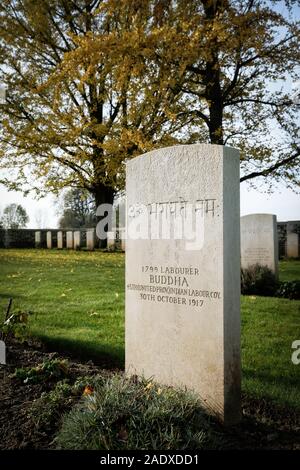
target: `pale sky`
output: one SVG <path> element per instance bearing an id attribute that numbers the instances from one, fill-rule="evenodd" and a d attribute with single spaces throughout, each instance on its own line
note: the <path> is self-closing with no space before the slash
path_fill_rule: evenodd
<path id="1" fill-rule="evenodd" d="M 278 221 L 296 220 L 300 220 L 300 195 L 295 193 L 291 190 L 285 188 L 284 185 L 274 188 L 273 194 L 267 194 L 250 188 L 248 184 L 245 182 L 241 184 L 241 215 L 256 213 L 267 213 L 276 215 Z M 55 197 L 51 195 L 39 200 L 36 200 L 30 196 L 24 197 L 20 192 L 9 192 L 2 186 L 0 186 L 0 214 L 6 205 L 12 203 L 18 203 L 25 207 L 30 219 L 30 223 L 26 226 L 29 228 L 57 228 L 58 208 L 54 205 Z"/>

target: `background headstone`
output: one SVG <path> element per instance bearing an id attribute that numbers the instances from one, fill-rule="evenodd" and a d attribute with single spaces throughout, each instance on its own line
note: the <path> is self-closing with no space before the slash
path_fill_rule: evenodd
<path id="1" fill-rule="evenodd" d="M 64 242 L 63 244 L 64 238 L 63 233 L 62 231 L 58 231 L 57 234 L 57 248 L 59 249 L 63 249 L 64 247 Z"/>
<path id="2" fill-rule="evenodd" d="M 171 385 L 184 386 L 197 392 L 208 410 L 215 414 L 227 424 L 236 423 L 240 418 L 240 252 L 239 155 L 237 150 L 216 145 L 197 144 L 171 147 L 153 151 L 127 162 L 126 179 L 127 213 L 126 264 L 126 373 L 152 377 L 159 382 Z M 186 228 L 188 220 L 195 222 L 194 232 Z M 163 215 L 165 227 L 157 223 Z M 180 237 L 183 224 L 184 237 Z M 168 229 L 172 235 L 168 240 Z"/>
<path id="3" fill-rule="evenodd" d="M 47 247 L 48 249 L 52 249 L 53 246 L 52 233 L 53 232 L 49 231 L 47 233 Z"/>
<path id="4" fill-rule="evenodd" d="M 91 251 L 93 251 L 95 248 L 95 229 L 87 229 L 86 236 L 86 241 L 87 249 Z"/>
<path id="5" fill-rule="evenodd" d="M 41 231 L 36 231 L 35 234 L 35 246 L 36 248 L 40 248 L 42 243 L 42 240 Z"/>
<path id="6" fill-rule="evenodd" d="M 74 240 L 73 231 L 67 231 L 66 236 L 66 245 L 67 249 L 73 249 L 74 245 Z"/>
<path id="7" fill-rule="evenodd" d="M 299 256 L 299 234 L 295 231 L 294 230 L 294 224 L 289 224 L 288 222 L 287 226 L 286 239 L 286 254 L 288 258 L 298 258 Z"/>
<path id="8" fill-rule="evenodd" d="M 244 269 L 257 264 L 262 266 L 266 266 L 273 271 L 276 276 L 278 275 L 278 248 L 277 223 L 276 216 L 271 214 L 252 214 L 241 217 L 241 267 Z"/>
<path id="9" fill-rule="evenodd" d="M 74 249 L 76 250 L 80 249 L 81 245 L 81 231 L 75 231 L 74 234 Z"/>

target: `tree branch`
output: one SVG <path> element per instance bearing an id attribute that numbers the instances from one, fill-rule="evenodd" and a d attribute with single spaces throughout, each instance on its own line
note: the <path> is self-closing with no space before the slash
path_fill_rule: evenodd
<path id="1" fill-rule="evenodd" d="M 266 177 L 271 173 L 280 168 L 286 165 L 295 161 L 300 155 L 300 148 L 298 148 L 295 153 L 291 156 L 286 158 L 275 164 L 270 166 L 270 167 L 261 171 L 259 171 L 253 172 L 240 178 L 240 182 L 241 182 L 261 176 Z"/>

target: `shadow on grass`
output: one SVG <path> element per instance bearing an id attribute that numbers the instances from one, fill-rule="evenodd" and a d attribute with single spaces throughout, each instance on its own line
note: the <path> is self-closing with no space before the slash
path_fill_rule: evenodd
<path id="1" fill-rule="evenodd" d="M 45 346 L 47 350 L 61 353 L 71 358 L 85 362 L 92 360 L 94 364 L 105 369 L 124 369 L 125 359 L 125 353 L 124 348 L 116 346 L 114 347 L 107 345 L 101 345 L 101 342 L 96 346 L 85 341 L 76 340 L 72 340 L 63 337 L 55 338 L 50 338 L 46 336 L 39 335 L 38 338 Z"/>
<path id="2" fill-rule="evenodd" d="M 272 403 L 298 413 L 298 418 L 300 418 L 300 402 L 298 392 L 300 385 L 300 378 L 298 377 L 280 375 L 276 376 L 267 373 L 261 373 L 257 371 L 247 370 L 243 370 L 243 378 L 249 381 L 247 388 L 252 388 L 246 392 L 254 399 L 262 400 L 261 393 L 257 389 L 256 383 L 250 383 L 254 380 L 258 381 L 261 385 L 259 388 L 263 391 L 264 399 Z"/>
<path id="3" fill-rule="evenodd" d="M 258 372 L 257 370 L 251 370 L 243 370 L 243 377 L 249 380 L 254 379 L 261 381 L 261 383 L 265 384 L 276 385 L 280 385 L 284 391 L 289 389 L 287 388 L 293 387 L 300 388 L 300 375 L 294 377 L 290 375 L 286 376 L 281 375 L 273 376 L 267 373 Z"/>

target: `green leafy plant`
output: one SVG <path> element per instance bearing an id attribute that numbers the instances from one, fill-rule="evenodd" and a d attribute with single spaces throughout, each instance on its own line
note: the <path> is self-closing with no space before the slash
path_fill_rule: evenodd
<path id="1" fill-rule="evenodd" d="M 50 359 L 52 360 L 47 360 L 40 364 L 35 367 L 29 368 L 17 368 L 14 373 L 12 377 L 17 379 L 21 381 L 25 384 L 32 383 L 39 383 L 46 380 L 58 379 L 63 378 L 67 376 L 69 371 L 68 363 L 66 360 L 56 359 Z"/>
<path id="2" fill-rule="evenodd" d="M 266 266 L 262 266 L 258 264 L 249 267 L 241 270 L 241 293 L 244 295 L 253 295 L 270 296 L 274 296 L 278 287 L 278 282 L 273 272 Z"/>
<path id="3" fill-rule="evenodd" d="M 7 316 L 9 317 L 4 320 L 0 326 L 0 331 L 2 332 L 2 336 L 3 340 L 14 337 L 23 342 L 29 335 L 28 329 L 27 327 L 29 315 L 33 315 L 31 311 L 23 311 L 19 310 Z"/>
<path id="4" fill-rule="evenodd" d="M 293 281 L 287 281 L 281 282 L 276 293 L 276 296 L 290 299 L 291 300 L 300 300 L 300 280 L 295 280 Z"/>
<path id="5" fill-rule="evenodd" d="M 212 430 L 211 420 L 205 413 L 197 397 L 189 392 L 159 385 L 151 381 L 136 378 L 130 379 L 121 374 L 117 374 L 97 383 L 94 390 L 87 393 L 77 405 L 64 417 L 62 426 L 55 440 L 59 449 L 119 450 L 130 449 L 150 449 L 157 450 L 216 448 L 220 443 L 224 444 L 222 437 Z"/>

